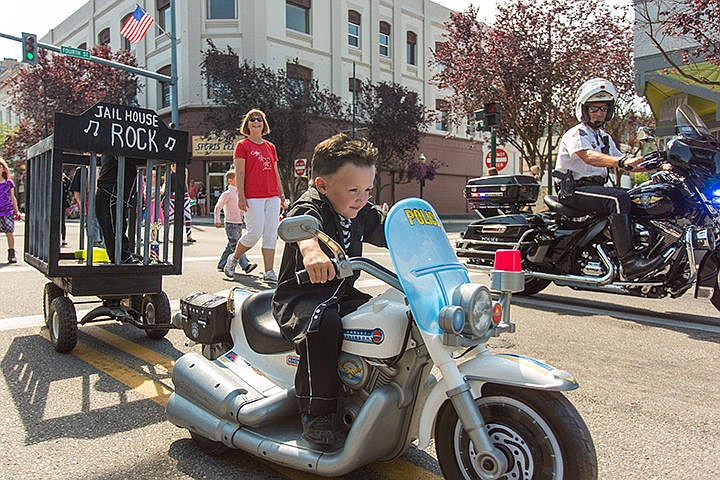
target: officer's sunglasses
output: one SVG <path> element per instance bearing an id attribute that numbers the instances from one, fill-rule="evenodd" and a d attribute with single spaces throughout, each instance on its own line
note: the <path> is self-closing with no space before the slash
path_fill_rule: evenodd
<path id="1" fill-rule="evenodd" d="M 588 106 L 587 109 L 589 113 L 605 112 L 609 112 L 610 107 L 608 106 L 602 105 L 604 106 Z"/>

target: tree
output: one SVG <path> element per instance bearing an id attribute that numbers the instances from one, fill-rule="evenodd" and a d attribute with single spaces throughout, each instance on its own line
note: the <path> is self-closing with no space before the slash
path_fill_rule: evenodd
<path id="1" fill-rule="evenodd" d="M 384 187 L 390 185 L 392 189 L 391 202 L 395 202 L 394 185 L 400 183 L 407 183 L 413 180 L 432 180 L 439 165 L 436 161 L 420 162 L 416 153 L 422 134 L 426 128 L 428 120 L 428 111 L 420 102 L 417 93 L 397 83 L 380 82 L 376 84 L 362 82 L 358 96 L 358 115 L 367 132 L 367 138 L 379 149 L 379 158 L 377 163 L 376 190 L 378 196 Z M 382 186 L 381 172 L 389 173 L 391 183 Z"/>
<path id="2" fill-rule="evenodd" d="M 344 119 L 341 99 L 328 90 L 321 88 L 316 80 L 303 81 L 288 77 L 286 70 L 274 71 L 264 65 L 259 66 L 244 60 L 241 64 L 237 55 L 229 45 L 226 51 L 219 50 L 209 39 L 209 49 L 205 51 L 201 71 L 211 89 L 211 95 L 217 107 L 212 109 L 207 117 L 212 133 L 228 138 L 234 138 L 239 134 L 240 120 L 251 108 L 260 108 L 268 117 L 272 132 L 267 137 L 277 148 L 279 160 L 278 165 L 284 189 L 289 199 L 294 199 L 307 186 L 295 179 L 293 160 L 305 147 L 308 140 L 308 126 L 314 124 L 329 130 L 332 123 Z"/>
<path id="3" fill-rule="evenodd" d="M 433 56 L 441 68 L 436 77 L 439 86 L 453 89 L 453 108 L 461 117 L 481 108 L 483 103 L 496 101 L 502 104 L 502 122 L 498 130 L 499 139 L 514 146 L 528 167 L 537 164 L 544 171 L 547 166 L 548 143 L 546 135 L 549 123 L 557 134 L 575 123 L 573 100 L 577 88 L 585 81 L 593 77 L 603 77 L 612 81 L 620 93 L 619 116 L 629 109 L 634 95 L 633 41 L 631 25 L 627 17 L 628 8 L 611 9 L 603 0 L 588 0 L 580 2 L 567 2 L 563 0 L 511 0 L 499 6 L 493 29 L 475 20 L 479 11 L 471 6 L 466 12 L 452 13 L 447 25 L 446 41 L 439 44 Z"/>
<path id="4" fill-rule="evenodd" d="M 139 88 L 136 75 L 130 72 L 73 57 L 62 55 L 53 55 L 43 49 L 39 49 L 39 64 L 22 68 L 17 75 L 18 80 L 11 93 L 13 110 L 20 116 L 21 121 L 15 133 L 9 137 L 5 144 L 7 156 L 20 155 L 23 149 L 52 134 L 54 127 L 54 111 L 78 115 L 99 102 L 129 104 L 135 100 Z M 91 51 L 92 55 L 136 67 L 135 56 L 126 50 L 112 52 L 109 46 L 103 45 L 94 47 Z"/>
<path id="5" fill-rule="evenodd" d="M 670 65 L 675 68 L 678 74 L 687 79 L 703 85 L 720 85 L 716 75 L 717 69 L 689 69 L 680 67 L 705 61 L 720 67 L 720 0 L 657 0 L 653 2 L 638 2 L 636 9 L 637 22 L 644 27 L 644 34 L 659 51 Z M 679 39 L 692 46 L 680 48 L 680 59 L 676 59 L 663 44 L 665 39 Z M 714 76 L 707 74 L 712 72 Z"/>

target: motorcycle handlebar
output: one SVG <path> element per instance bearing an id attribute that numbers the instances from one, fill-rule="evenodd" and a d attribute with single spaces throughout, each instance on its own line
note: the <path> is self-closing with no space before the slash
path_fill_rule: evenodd
<path id="1" fill-rule="evenodd" d="M 382 265 L 370 259 L 362 257 L 355 257 L 343 261 L 347 261 L 352 271 L 362 271 L 384 282 L 402 292 L 402 287 L 396 274 Z M 300 286 L 309 282 L 309 276 L 306 270 L 304 269 L 296 272 L 296 280 Z M 339 267 L 334 260 L 335 269 L 339 277 L 344 277 L 338 273 L 346 270 Z M 345 276 L 352 276 L 352 274 L 344 275 Z"/>

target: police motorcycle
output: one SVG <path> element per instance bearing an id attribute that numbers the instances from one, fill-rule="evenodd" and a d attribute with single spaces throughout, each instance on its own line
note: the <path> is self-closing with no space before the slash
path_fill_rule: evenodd
<path id="1" fill-rule="evenodd" d="M 484 177 L 466 187 L 466 197 L 484 209 L 482 218 L 469 225 L 456 244 L 457 256 L 467 258 L 468 267 L 484 270 L 492 269 L 493 253 L 498 249 L 517 248 L 522 252 L 522 263 L 525 270 L 525 295 L 537 294 L 551 283 L 579 290 L 591 290 L 650 298 L 679 297 L 695 285 L 695 297 L 710 298 L 713 305 L 720 310 L 720 289 L 717 284 L 720 255 L 717 244 L 720 232 L 720 142 L 714 138 L 702 120 L 690 106 L 682 105 L 676 109 L 676 137 L 669 142 L 665 151 L 659 148 L 650 128 L 640 127 L 639 136 L 646 142 L 655 142 L 656 150 L 646 155 L 642 166 L 652 170 L 668 164 L 671 169 L 661 169 L 652 174 L 649 180 L 629 190 L 632 206 L 630 215 L 636 252 L 648 258 L 663 257 L 662 265 L 639 278 L 628 280 L 620 274 L 619 261 L 612 244 L 607 217 L 583 213 L 561 204 L 555 196 L 545 196 L 544 200 L 549 209 L 547 213 L 525 213 L 519 207 L 534 202 L 538 187 L 528 193 L 534 182 L 516 180 L 516 189 L 497 181 L 492 184 Z M 494 208 L 494 215 L 487 215 L 489 207 Z"/>
<path id="2" fill-rule="evenodd" d="M 292 344 L 283 339 L 270 309 L 272 291 L 252 293 L 236 287 L 227 298 L 195 293 L 184 297 L 177 320 L 189 338 L 203 345 L 203 356 L 193 351 L 180 357 L 171 373 L 175 389 L 167 404 L 167 416 L 174 425 L 188 429 L 197 446 L 210 454 L 237 448 L 277 464 L 323 476 L 340 476 L 372 462 L 394 460 L 416 439 L 419 448 L 426 448 L 433 437 L 440 468 L 447 479 L 597 479 L 597 460 L 591 436 L 581 416 L 561 392 L 579 388 L 570 373 L 518 354 L 492 353 L 487 344 L 490 337 L 515 330 L 508 313 L 512 292 L 524 288 L 518 252 L 498 252 L 498 267 L 491 272 L 491 289 L 499 300 L 494 302 L 487 287 L 470 283 L 467 270 L 459 261 L 432 206 L 420 199 L 404 199 L 389 211 L 384 229 L 395 272 L 365 257 L 346 258 L 341 246 L 320 231 L 316 220 L 308 215 L 283 219 L 278 234 L 288 243 L 316 237 L 333 251 L 336 270 L 340 279 L 360 270 L 390 286 L 386 291 L 343 318 L 344 339 L 337 369 L 343 383 L 341 421 L 344 434 L 335 446 L 323 452 L 304 440 L 293 387 L 298 359 Z"/>

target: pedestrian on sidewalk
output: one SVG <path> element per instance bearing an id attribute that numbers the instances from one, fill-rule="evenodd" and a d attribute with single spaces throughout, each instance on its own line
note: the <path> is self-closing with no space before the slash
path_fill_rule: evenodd
<path id="1" fill-rule="evenodd" d="M 229 187 L 221 194 L 214 209 L 214 223 L 217 228 L 221 227 L 220 213 L 224 211 L 224 222 L 225 230 L 228 240 L 226 247 L 222 253 L 217 266 L 218 271 L 223 271 L 229 256 L 234 252 L 238 242 L 242 235 L 244 215 L 243 211 L 238 208 L 237 191 L 235 180 L 235 171 L 231 169 L 224 174 Z M 246 254 L 242 254 L 238 263 L 247 275 L 257 267 L 257 263 L 251 263 Z"/>
<path id="2" fill-rule="evenodd" d="M 274 269 L 274 259 L 280 211 L 285 202 L 277 163 L 278 159 L 275 145 L 263 138 L 270 130 L 265 113 L 257 109 L 252 109 L 245 114 L 239 131 L 246 137 L 236 144 L 233 156 L 238 197 L 238 208 L 243 211 L 247 230 L 238 243 L 233 256 L 228 259 L 224 271 L 227 278 L 234 279 L 234 271 L 242 255 L 255 245 L 262 238 L 262 251 L 264 266 L 263 280 L 269 283 L 277 284 L 277 275 Z"/>
<path id="3" fill-rule="evenodd" d="M 20 213 L 14 191 L 14 184 L 10 176 L 10 172 L 8 164 L 0 156 L 0 232 L 5 233 L 8 244 L 8 264 L 17 263 L 14 238 L 14 222 L 21 219 Z"/>

